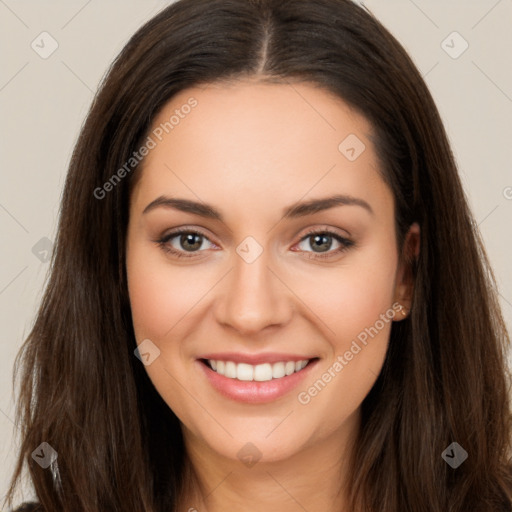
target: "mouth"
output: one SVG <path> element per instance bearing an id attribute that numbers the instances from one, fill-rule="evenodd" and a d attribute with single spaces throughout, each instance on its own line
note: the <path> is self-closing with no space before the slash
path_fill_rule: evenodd
<path id="1" fill-rule="evenodd" d="M 246 362 L 237 362 L 223 359 L 201 358 L 196 360 L 200 370 L 209 385 L 224 397 L 239 402 L 254 404 L 268 403 L 286 396 L 302 382 L 313 369 L 320 360 L 317 356 L 313 358 L 304 359 L 295 358 L 272 362 L 262 362 L 258 364 L 250 364 Z"/>
<path id="2" fill-rule="evenodd" d="M 245 382 L 264 382 L 283 378 L 302 371 L 307 366 L 318 358 L 304 359 L 296 361 L 282 361 L 274 363 L 265 363 L 254 365 L 246 363 L 236 363 L 233 361 L 229 361 L 210 359 L 200 359 L 201 362 L 210 368 L 214 372 L 227 378 L 234 379 Z"/>

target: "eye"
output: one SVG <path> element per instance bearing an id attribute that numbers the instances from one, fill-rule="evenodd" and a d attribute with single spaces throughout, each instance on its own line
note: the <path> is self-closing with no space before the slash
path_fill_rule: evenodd
<path id="1" fill-rule="evenodd" d="M 311 258 L 325 258 L 332 257 L 345 251 L 354 245 L 354 242 L 328 229 L 320 231 L 311 230 L 301 240 L 298 245 L 302 251 L 308 252 L 314 254 L 307 257 Z M 339 246 L 333 251 L 331 251 L 334 242 Z M 312 248 L 312 251 L 308 251 L 304 246 Z"/>
<path id="2" fill-rule="evenodd" d="M 301 239 L 297 246 L 301 246 L 299 250 L 308 253 L 308 258 L 319 259 L 332 257 L 339 254 L 355 245 L 354 242 L 328 229 L 324 229 L 320 231 L 311 230 Z M 199 253 L 207 249 L 208 243 L 215 247 L 208 237 L 199 231 L 188 228 L 181 228 L 167 234 L 160 239 L 155 241 L 164 251 L 173 255 L 179 258 L 184 257 L 197 257 Z M 332 250 L 333 242 L 339 246 Z M 307 250 L 304 245 L 309 246 L 313 251 Z"/>
<path id="3" fill-rule="evenodd" d="M 206 249 L 205 244 L 206 241 L 213 245 L 206 236 L 198 231 L 186 228 L 182 228 L 166 235 L 156 242 L 161 246 L 163 250 L 178 257 L 194 257 L 199 252 Z"/>

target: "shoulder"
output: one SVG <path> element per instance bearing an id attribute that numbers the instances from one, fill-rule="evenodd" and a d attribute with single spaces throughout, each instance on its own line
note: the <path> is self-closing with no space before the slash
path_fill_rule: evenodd
<path id="1" fill-rule="evenodd" d="M 42 512 L 43 510 L 38 503 L 30 502 L 32 503 L 23 503 L 20 507 L 16 508 L 13 512 Z"/>

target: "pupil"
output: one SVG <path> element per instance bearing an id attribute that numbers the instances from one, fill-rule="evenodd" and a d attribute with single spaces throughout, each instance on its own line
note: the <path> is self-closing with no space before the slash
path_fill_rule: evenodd
<path id="1" fill-rule="evenodd" d="M 190 243 L 190 245 L 189 249 L 192 250 L 200 248 L 201 244 L 201 239 L 200 235 L 195 234 L 191 233 L 192 234 L 186 234 L 181 236 L 180 242 L 183 248 L 187 249 L 187 245 L 185 245 Z"/>
<path id="2" fill-rule="evenodd" d="M 316 248 L 325 249 L 325 251 L 330 249 L 332 242 L 331 238 L 330 236 L 322 235 L 315 235 L 313 236 L 314 242 L 313 248 L 318 247 Z M 317 251 L 320 252 L 324 252 L 324 251 Z"/>

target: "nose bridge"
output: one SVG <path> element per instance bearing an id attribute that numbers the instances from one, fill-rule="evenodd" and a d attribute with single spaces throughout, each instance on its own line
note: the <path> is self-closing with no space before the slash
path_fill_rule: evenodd
<path id="1" fill-rule="evenodd" d="M 236 252 L 233 256 L 233 270 L 229 275 L 222 303 L 218 309 L 218 319 L 221 323 L 230 325 L 241 332 L 256 332 L 268 326 L 280 324 L 285 322 L 289 313 L 287 303 L 286 290 L 268 268 L 271 259 L 270 252 L 249 237 L 237 246 Z"/>

